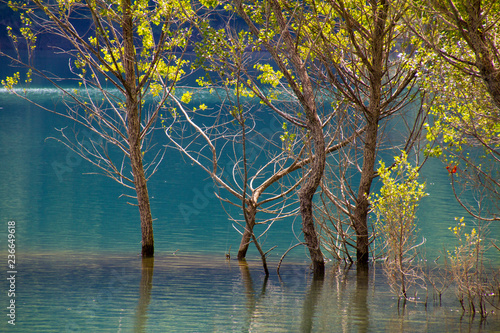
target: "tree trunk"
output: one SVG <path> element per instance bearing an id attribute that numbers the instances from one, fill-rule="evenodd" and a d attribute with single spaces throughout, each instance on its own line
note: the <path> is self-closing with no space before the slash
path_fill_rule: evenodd
<path id="1" fill-rule="evenodd" d="M 321 181 L 323 175 L 325 164 L 325 148 L 324 137 L 322 127 L 315 111 L 312 116 L 308 118 L 311 132 L 314 143 L 314 157 L 311 166 L 311 172 L 308 179 L 301 189 L 299 194 L 300 206 L 300 210 L 302 218 L 302 230 L 304 234 L 304 239 L 309 249 L 310 254 L 313 267 L 314 276 L 324 275 L 325 268 L 325 264 L 318 237 L 315 229 L 312 206 L 313 197 Z"/>
<path id="2" fill-rule="evenodd" d="M 483 25 L 483 10 L 481 7 L 481 1 L 477 1 L 470 3 L 466 6 L 468 15 L 467 24 L 468 28 L 460 30 L 472 49 L 476 57 L 476 65 L 491 97 L 496 107 L 500 109 L 500 70 L 496 68 L 494 60 L 495 56 L 493 43 L 488 39 L 487 30 Z"/>
<path id="3" fill-rule="evenodd" d="M 141 127 L 140 125 L 141 117 L 139 109 L 138 90 L 136 83 L 135 60 L 135 48 L 133 42 L 133 22 L 131 14 L 131 0 L 122 0 L 123 16 L 123 27 L 124 58 L 123 60 L 125 75 L 125 81 L 127 122 L 128 138 L 130 159 L 140 216 L 142 237 L 142 250 L 141 252 L 143 257 L 153 257 L 154 251 L 153 224 L 147 187 L 147 182 L 145 176 L 142 159 L 141 140 Z"/>
<path id="4" fill-rule="evenodd" d="M 284 12 L 279 1 L 271 0 L 269 4 L 281 32 L 282 45 L 276 47 L 267 42 L 263 43 L 284 75 L 294 93 L 303 107 L 307 120 L 306 126 L 314 143 L 312 154 L 311 171 L 299 193 L 300 209 L 305 242 L 308 246 L 315 275 L 324 275 L 325 263 L 320 247 L 318 236 L 315 230 L 312 208 L 312 199 L 321 181 L 325 165 L 325 146 L 323 128 L 316 109 L 316 99 L 312 83 L 307 72 L 308 68 L 297 47 L 297 42 L 290 32 L 291 26 L 283 14 Z M 248 24 L 253 34 L 259 36 L 259 31 L 243 8 L 242 1 L 235 1 L 236 5 L 240 14 Z M 293 76 L 287 67 L 281 54 L 283 46 L 285 49 L 287 61 L 291 62 L 296 71 L 297 79 Z"/>
<path id="5" fill-rule="evenodd" d="M 238 260 L 244 260 L 251 241 L 254 225 L 255 227 L 256 212 L 256 208 L 252 203 L 245 208 L 247 210 L 246 215 L 248 220 L 246 223 L 245 228 L 240 244 L 237 257 Z"/>
<path id="6" fill-rule="evenodd" d="M 362 106 L 365 117 L 367 121 L 367 127 L 363 151 L 363 163 L 361 173 L 361 177 L 356 200 L 356 206 L 354 210 L 354 228 L 356 232 L 357 264 L 363 266 L 367 266 L 369 258 L 369 244 L 367 220 L 369 209 L 368 195 L 369 196 L 374 175 L 375 160 L 377 155 L 378 125 L 381 110 L 380 103 L 382 96 L 382 80 L 385 60 L 389 55 L 384 52 L 384 40 L 386 33 L 386 25 L 387 15 L 389 8 L 389 1 L 383 1 L 371 3 L 375 20 L 374 25 L 373 37 L 370 41 L 371 55 L 371 61 L 368 67 L 369 71 L 369 104 L 367 108 Z"/>
<path id="7" fill-rule="evenodd" d="M 372 183 L 374 175 L 374 168 L 377 151 L 378 122 L 374 118 L 368 123 L 363 154 L 363 162 L 359 187 L 354 212 L 354 228 L 356 232 L 356 239 L 357 261 L 359 265 L 367 265 L 369 257 L 369 243 L 367 221 L 369 206 L 368 196 L 370 193 Z"/>
<path id="8" fill-rule="evenodd" d="M 142 237 L 142 250 L 141 252 L 143 257 L 152 257 L 154 254 L 154 248 L 153 225 L 152 217 L 147 186 L 147 182 L 145 176 L 143 166 L 140 146 L 137 144 L 130 147 L 131 162 L 134 179 L 134 183 L 136 192 L 140 216 Z M 133 142 L 135 136 L 129 136 L 132 142 Z"/>

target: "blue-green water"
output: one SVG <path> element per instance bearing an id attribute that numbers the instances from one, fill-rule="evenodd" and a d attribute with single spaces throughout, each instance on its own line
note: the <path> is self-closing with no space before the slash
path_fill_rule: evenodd
<path id="1" fill-rule="evenodd" d="M 313 281 L 309 273 L 306 251 L 299 248 L 291 252 L 282 269 L 281 280 L 275 273 L 276 263 L 289 246 L 298 242 L 294 235 L 300 235 L 300 221 L 291 219 L 275 222 L 264 243 L 265 250 L 278 245 L 269 256 L 271 276 L 266 282 L 254 248 L 249 251 L 249 267 L 241 266 L 234 260 L 225 261 L 225 252 L 235 253 L 240 240 L 220 203 L 213 195 L 211 181 L 175 151 L 167 150 L 163 164 L 149 184 L 154 224 L 156 256 L 153 267 L 141 264 L 139 215 L 135 207 L 126 204 L 123 187 L 102 176 L 85 174 L 96 170 L 56 141 L 45 138 L 59 135 L 55 128 L 71 126 L 63 118 L 44 112 L 0 90 L 0 191 L 0 254 L 7 264 L 7 221 L 16 221 L 16 331 L 29 332 L 64 331 L 99 332 L 221 332 L 242 331 L 265 332 L 355 332 L 398 331 L 413 332 L 500 331 L 499 315 L 491 315 L 484 325 L 461 316 L 460 305 L 450 289 L 441 307 L 431 302 L 427 308 L 421 304 L 409 304 L 404 313 L 400 311 L 380 269 L 372 269 L 368 277 L 357 276 L 355 270 L 339 275 L 330 263 L 325 281 Z M 454 239 L 448 228 L 454 224 L 454 217 L 466 215 L 453 199 L 447 172 L 438 161 L 430 161 L 421 172 L 427 181 L 430 197 L 424 198 L 418 214 L 420 235 L 427 239 L 425 250 L 430 260 L 442 254 L 443 248 L 452 246 Z M 0 301 L 3 309 L 0 330 L 14 329 L 7 323 L 8 283 L 3 279 Z M 45 104 L 58 100 L 54 90 L 42 89 L 37 92 Z M 492 225 L 490 236 L 498 239 L 499 225 Z M 489 258 L 498 266 L 498 257 L 494 255 Z M 165 139 L 156 134 L 160 143 Z"/>

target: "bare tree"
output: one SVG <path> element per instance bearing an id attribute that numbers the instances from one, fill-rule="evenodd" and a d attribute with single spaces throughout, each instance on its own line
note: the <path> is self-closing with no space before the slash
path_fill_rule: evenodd
<path id="1" fill-rule="evenodd" d="M 50 108 L 37 104 L 45 110 L 59 114 L 85 128 L 101 139 L 82 142 L 77 135 L 72 139 L 61 129 L 62 142 L 75 152 L 101 170 L 103 174 L 134 191 L 140 215 L 142 235 L 142 257 L 151 257 L 154 253 L 153 220 L 151 212 L 147 184 L 148 179 L 156 171 L 163 156 L 162 149 L 158 149 L 152 156 L 146 155 L 153 146 L 150 138 L 160 111 L 173 93 L 174 86 L 185 73 L 183 69 L 187 61 L 182 59 L 191 32 L 189 21 L 194 12 L 189 3 L 174 3 L 161 1 L 147 2 L 124 0 L 118 2 L 100 1 L 45 1 L 35 0 L 30 4 L 20 3 L 16 5 L 25 24 L 19 36 L 10 28 L 9 33 L 15 45 L 23 38 L 27 44 L 28 56 L 23 58 L 24 53 L 18 48 L 17 56 L 13 57 L 2 53 L 16 65 L 21 65 L 28 69 L 26 82 L 30 81 L 32 74 L 40 76 L 61 91 L 65 111 Z M 68 56 L 70 69 L 74 77 L 60 79 L 43 68 L 33 66 L 31 54 L 36 51 L 36 39 L 38 34 L 48 34 L 70 46 L 56 46 L 55 51 Z M 37 103 L 25 90 L 16 88 L 21 74 L 17 73 L 3 81 L 5 87 L 20 97 Z M 70 88 L 60 82 L 77 83 Z"/>
<path id="2" fill-rule="evenodd" d="M 239 13 L 251 26 L 250 31 L 235 24 L 231 17 L 227 18 L 223 29 L 204 26 L 198 28 L 205 39 L 196 47 L 203 68 L 207 73 L 205 78 L 200 78 L 199 83 L 213 90 L 218 86 L 221 92 L 221 106 L 205 117 L 211 116 L 213 121 L 206 121 L 201 118 L 199 109 L 191 113 L 187 111 L 182 119 L 197 131 L 191 138 L 188 131 L 177 134 L 176 142 L 184 141 L 184 146 L 179 148 L 200 166 L 205 161 L 211 165 L 203 167 L 219 186 L 223 188 L 240 202 L 247 202 L 238 206 L 243 208 L 245 219 L 240 247 L 238 253 L 238 259 L 244 259 L 256 222 L 256 212 L 264 212 L 273 221 L 278 218 L 295 214 L 295 210 L 285 210 L 291 197 L 301 183 L 311 175 L 310 165 L 315 161 L 316 155 L 311 133 L 306 124 L 307 120 L 302 111 L 304 107 L 297 93 L 302 89 L 300 79 L 290 85 L 288 80 L 296 80 L 287 64 L 287 52 L 280 53 L 280 41 L 264 43 L 255 40 L 256 27 L 246 13 Z M 324 156 L 347 145 L 360 135 L 363 129 L 341 137 L 341 131 L 332 131 L 330 126 L 329 132 L 325 134 Z M 328 106 L 322 115 L 320 130 L 334 117 L 341 118 L 346 105 L 339 103 L 333 107 L 315 91 L 308 95 L 315 107 Z M 222 152 L 229 142 L 233 145 L 236 141 L 244 154 L 233 158 L 232 173 L 224 179 L 224 170 L 221 166 Z M 259 122 L 266 121 L 277 115 L 283 123 L 283 128 L 274 128 L 270 136 L 265 136 L 266 127 L 258 126 Z M 270 57 L 259 58 L 254 51 L 263 47 L 273 50 Z M 255 105 L 259 100 L 266 120 L 259 118 Z M 168 128 L 167 135 L 173 139 L 172 128 Z M 197 139 L 202 139 L 203 144 L 193 145 Z M 205 155 L 197 146 L 207 148 Z M 276 66 L 276 59 L 281 62 L 282 67 Z M 314 231 L 309 237 L 317 238 Z M 316 268 L 323 271 L 319 263 Z M 235 128 L 231 123 L 239 124 Z"/>
<path id="3" fill-rule="evenodd" d="M 308 46 L 319 64 L 316 71 L 323 87 L 339 100 L 347 100 L 351 106 L 351 116 L 345 126 L 355 131 L 361 128 L 365 128 L 363 135 L 355 144 L 348 146 L 339 153 L 329 175 L 335 180 L 323 187 L 324 193 L 338 211 L 335 215 L 334 226 L 341 234 L 341 241 L 353 245 L 342 221 L 347 217 L 354 231 L 356 242 L 355 247 L 358 264 L 364 265 L 368 264 L 370 241 L 369 237 L 368 216 L 370 209 L 368 197 L 372 191 L 372 184 L 377 175 L 374 166 L 382 145 L 389 132 L 394 130 L 393 125 L 397 121 L 400 128 L 400 138 L 396 141 L 394 136 L 387 148 L 394 149 L 395 153 L 401 148 L 408 152 L 414 148 L 422 129 L 426 114 L 422 106 L 422 97 L 415 85 L 417 70 L 412 67 L 408 59 L 415 54 L 411 46 L 409 30 L 405 27 L 402 17 L 408 10 L 408 3 L 404 1 L 354 1 L 332 0 L 325 3 L 312 6 L 316 19 L 311 21 L 310 34 Z M 359 174 L 359 179 L 352 175 Z M 389 121 L 397 116 L 397 120 Z"/>
<path id="4" fill-rule="evenodd" d="M 292 196 L 298 183 L 288 187 L 279 183 L 285 176 L 298 168 L 299 159 L 290 155 L 280 147 L 276 148 L 272 142 L 256 129 L 256 124 L 253 120 L 251 106 L 226 100 L 214 110 L 193 110 L 177 99 L 177 114 L 164 120 L 172 122 L 165 124 L 165 132 L 174 147 L 184 154 L 193 163 L 197 165 L 209 175 L 220 190 L 216 194 L 220 200 L 240 208 L 243 220 L 229 214 L 233 222 L 242 227 L 242 237 L 238 252 L 238 260 L 245 259 L 249 244 L 253 242 L 261 255 L 266 272 L 267 272 L 266 257 L 258 241 L 272 225 L 275 221 L 295 214 L 296 210 Z M 266 225 L 265 232 L 257 237 L 254 234 L 254 227 L 259 224 Z M 266 216 L 262 219 L 257 219 L 258 212 Z"/>
<path id="5" fill-rule="evenodd" d="M 304 25 L 305 19 L 300 10 L 302 4 L 296 3 L 287 3 L 281 4 L 277 1 L 272 0 L 267 2 L 251 4 L 245 4 L 241 1 L 234 2 L 235 10 L 245 22 L 253 38 L 257 41 L 257 45 L 267 51 L 278 68 L 294 97 L 300 106 L 300 112 L 292 113 L 284 112 L 275 107 L 268 97 L 263 92 L 256 94 L 259 98 L 276 112 L 282 118 L 307 131 L 308 152 L 311 159 L 308 171 L 299 192 L 300 212 L 302 219 L 302 230 L 304 234 L 304 240 L 308 247 L 315 274 L 323 275 L 324 271 L 324 260 L 314 222 L 312 201 L 323 175 L 326 157 L 326 151 L 325 136 L 323 132 L 324 124 L 318 114 L 315 89 L 308 68 L 309 56 L 303 54 L 298 44 L 301 37 L 297 29 Z M 260 22 L 268 22 L 262 26 Z"/>

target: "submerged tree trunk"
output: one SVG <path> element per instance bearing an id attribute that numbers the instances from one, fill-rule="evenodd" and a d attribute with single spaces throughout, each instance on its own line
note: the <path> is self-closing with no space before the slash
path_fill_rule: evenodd
<path id="1" fill-rule="evenodd" d="M 315 275 L 324 275 L 325 265 L 318 236 L 315 229 L 312 207 L 312 199 L 321 181 L 325 165 L 325 147 L 323 127 L 317 113 L 316 98 L 311 80 L 308 74 L 307 59 L 303 58 L 304 54 L 297 48 L 298 41 L 296 32 L 290 33 L 294 28 L 283 14 L 282 4 L 278 1 L 272 0 L 268 4 L 273 14 L 281 34 L 279 44 L 275 45 L 267 41 L 262 41 L 262 44 L 267 50 L 280 69 L 294 94 L 303 108 L 306 118 L 305 128 L 309 131 L 313 146 L 311 150 L 311 169 L 306 180 L 299 193 L 300 209 L 305 242 L 308 246 Z M 239 13 L 248 25 L 251 32 L 260 39 L 260 31 L 245 11 L 242 0 L 237 0 L 235 4 Z M 295 71 L 293 75 L 291 71 L 292 66 Z M 286 52 L 286 57 L 280 52 Z M 291 62 L 290 68 L 286 62 Z"/>
<path id="2" fill-rule="evenodd" d="M 142 237 L 142 250 L 141 252 L 143 257 L 152 257 L 154 254 L 154 248 L 153 225 L 152 217 L 147 186 L 147 182 L 145 176 L 142 161 L 142 157 L 140 145 L 136 144 L 130 146 L 130 151 L 132 168 L 140 216 Z M 135 136 L 130 136 L 132 143 Z"/>
<path id="3" fill-rule="evenodd" d="M 255 204 L 251 203 L 247 204 L 246 211 L 246 216 L 247 220 L 240 244 L 237 257 L 238 260 L 244 260 L 250 244 L 252 237 L 253 231 L 256 221 L 256 209 Z"/>
<path id="4" fill-rule="evenodd" d="M 363 153 L 363 162 L 359 187 L 354 212 L 354 226 L 356 233 L 356 239 L 357 261 L 359 265 L 367 265 L 369 258 L 369 242 L 367 220 L 369 209 L 369 205 L 368 196 L 370 192 L 372 183 L 374 176 L 374 168 L 377 151 L 378 121 L 377 121 L 378 115 L 369 121 L 365 138 L 365 143 Z"/>
<path id="5" fill-rule="evenodd" d="M 324 171 L 326 160 L 325 146 L 323 128 L 321 121 L 318 116 L 316 103 L 316 99 L 312 82 L 307 71 L 307 66 L 296 47 L 296 43 L 290 33 L 288 23 L 282 13 L 282 9 L 278 1 L 272 0 L 270 4 L 281 30 L 283 41 L 287 48 L 288 56 L 290 60 L 297 72 L 298 80 L 294 79 L 290 74 L 285 75 L 299 101 L 303 107 L 307 121 L 306 126 L 309 131 L 314 146 L 311 150 L 311 156 L 312 160 L 310 173 L 299 193 L 300 212 L 302 219 L 302 230 L 304 234 L 304 240 L 308 247 L 312 262 L 314 275 L 324 275 L 325 269 L 324 258 L 320 246 L 319 238 L 315 228 L 312 206 L 312 201 L 315 193 L 320 184 Z M 288 73 L 288 70 L 281 60 L 274 49 L 275 59 L 279 63 L 283 73 Z"/>
<path id="6" fill-rule="evenodd" d="M 150 257 L 154 255 L 153 225 L 146 179 L 143 166 L 141 144 L 140 105 L 138 88 L 136 84 L 135 59 L 135 49 L 133 39 L 133 22 L 131 14 L 131 0 L 122 0 L 123 16 L 123 33 L 124 55 L 123 61 L 125 74 L 126 109 L 127 115 L 128 129 L 129 157 L 130 159 L 140 216 L 142 237 L 142 250 L 141 252 L 143 257 Z"/>
<path id="7" fill-rule="evenodd" d="M 378 131 L 378 124 L 381 113 L 382 83 L 385 59 L 389 56 L 384 49 L 384 41 L 386 33 L 386 23 L 388 15 L 389 5 L 389 1 L 382 1 L 378 4 L 372 2 L 372 8 L 374 16 L 374 27 L 372 37 L 370 41 L 371 57 L 368 68 L 369 72 L 368 78 L 369 82 L 369 99 L 367 107 L 362 106 L 362 111 L 367 122 L 367 127 L 363 151 L 363 163 L 361 173 L 361 177 L 356 200 L 356 206 L 354 210 L 354 226 L 357 238 L 356 244 L 357 256 L 357 261 L 359 265 L 364 266 L 368 265 L 369 255 L 369 243 L 367 219 L 369 210 L 369 205 L 368 198 L 375 173 L 374 169 L 377 153 Z"/>
<path id="8" fill-rule="evenodd" d="M 313 197 L 321 181 L 324 171 L 326 159 L 324 137 L 322 126 L 320 121 L 314 109 L 308 115 L 308 122 L 314 143 L 314 157 L 311 166 L 311 172 L 308 179 L 301 189 L 299 194 L 300 206 L 300 210 L 302 218 L 302 229 L 304 233 L 304 238 L 309 250 L 313 267 L 313 271 L 315 276 L 324 275 L 325 267 L 324 258 L 320 247 L 320 243 L 315 228 L 312 206 Z"/>

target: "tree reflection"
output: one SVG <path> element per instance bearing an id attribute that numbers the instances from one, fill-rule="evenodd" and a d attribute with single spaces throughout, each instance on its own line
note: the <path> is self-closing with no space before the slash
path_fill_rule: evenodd
<path id="1" fill-rule="evenodd" d="M 251 276 L 249 267 L 247 262 L 243 260 L 238 261 L 238 262 L 243 284 L 245 289 L 246 303 L 247 315 L 244 321 L 244 331 L 251 331 L 251 324 L 257 310 L 258 302 L 259 300 L 264 298 L 266 292 L 266 288 L 268 280 L 268 274 L 264 278 L 260 294 L 257 298 L 257 296 L 253 286 L 253 280 Z"/>
<path id="2" fill-rule="evenodd" d="M 369 269 L 364 265 L 358 265 L 356 275 L 356 287 L 353 300 L 352 311 L 354 315 L 357 320 L 358 326 L 357 332 L 368 332 L 369 326 L 369 308 L 367 300 L 368 296 L 369 276 Z"/>
<path id="3" fill-rule="evenodd" d="M 311 332 L 313 327 L 313 323 L 317 306 L 320 298 L 321 298 L 324 280 L 324 277 L 314 274 L 307 293 L 304 300 L 303 307 L 303 312 L 301 326 L 301 332 Z"/>
<path id="4" fill-rule="evenodd" d="M 146 332 L 146 326 L 148 317 L 147 315 L 148 309 L 151 299 L 151 290 L 153 285 L 154 263 L 154 257 L 143 257 L 142 260 L 141 275 L 141 279 L 139 287 L 139 293 L 140 291 L 139 299 L 137 307 L 134 328 L 134 332 Z"/>
<path id="5" fill-rule="evenodd" d="M 255 294 L 253 286 L 253 282 L 248 265 L 245 261 L 240 261 L 238 262 L 242 280 L 245 289 L 246 303 L 247 315 L 244 321 L 244 325 L 246 329 L 250 328 L 251 323 L 256 306 Z"/>

